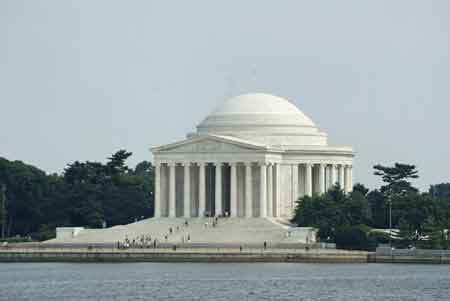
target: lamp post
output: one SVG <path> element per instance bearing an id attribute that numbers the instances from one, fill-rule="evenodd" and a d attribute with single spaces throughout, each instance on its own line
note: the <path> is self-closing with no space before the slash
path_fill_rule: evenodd
<path id="1" fill-rule="evenodd" d="M 389 210 L 389 242 L 391 251 L 392 253 L 392 200 L 390 195 L 388 196 Z"/>

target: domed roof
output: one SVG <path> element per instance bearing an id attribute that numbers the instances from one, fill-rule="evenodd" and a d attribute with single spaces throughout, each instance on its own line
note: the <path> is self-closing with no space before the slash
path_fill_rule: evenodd
<path id="1" fill-rule="evenodd" d="M 327 135 L 319 130 L 310 118 L 308 117 L 293 104 L 287 100 L 280 97 L 262 93 L 253 93 L 249 94 L 244 94 L 227 100 L 223 103 L 211 114 L 197 126 L 197 134 L 211 134 L 241 138 L 250 141 L 263 143 L 270 146 L 314 145 L 326 145 Z"/>
<path id="2" fill-rule="evenodd" d="M 271 119 L 277 115 L 280 119 L 287 118 L 291 120 L 295 120 L 295 125 L 310 126 L 315 126 L 311 119 L 301 112 L 296 106 L 286 99 L 273 95 L 261 93 L 251 93 L 247 94 L 244 94 L 228 99 L 217 108 L 210 116 L 237 115 L 270 115 Z M 247 116 L 247 118 L 252 118 L 252 116 Z"/>

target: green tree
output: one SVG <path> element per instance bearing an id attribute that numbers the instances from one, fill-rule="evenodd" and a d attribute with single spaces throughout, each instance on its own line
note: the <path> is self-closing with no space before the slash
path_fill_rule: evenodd
<path id="1" fill-rule="evenodd" d="M 406 246 L 409 245 L 412 241 L 414 237 L 414 232 L 410 224 L 406 223 L 408 222 L 403 218 L 401 218 L 399 222 L 398 231 L 396 236 L 399 241 L 401 242 L 402 246 Z"/>
<path id="2" fill-rule="evenodd" d="M 1 238 L 5 238 L 6 236 L 7 213 L 6 204 L 6 185 L 2 184 L 0 186 L 0 218 L 1 234 Z"/>
<path id="3" fill-rule="evenodd" d="M 399 163 L 395 163 L 393 167 L 389 167 L 378 164 L 373 167 L 375 170 L 374 175 L 381 176 L 382 180 L 387 184 L 381 187 L 381 192 L 389 196 L 400 194 L 407 192 L 417 192 L 418 190 L 412 186 L 408 180 L 418 178 L 418 172 L 415 165 L 411 165 Z"/>
<path id="4" fill-rule="evenodd" d="M 369 230 L 367 226 L 361 225 L 357 225 L 353 226 L 347 226 L 339 227 L 336 231 L 335 240 L 337 248 L 343 249 L 356 250 L 374 250 L 376 247 L 376 240 L 372 237 L 368 235 Z"/>
<path id="5" fill-rule="evenodd" d="M 429 193 L 434 197 L 441 198 L 450 198 L 450 183 L 440 183 L 442 184 L 431 185 L 429 189 Z"/>
<path id="6" fill-rule="evenodd" d="M 358 192 L 365 196 L 367 195 L 367 194 L 370 190 L 362 184 L 360 183 L 356 183 L 353 187 L 353 192 Z"/>
<path id="7" fill-rule="evenodd" d="M 425 245 L 426 247 L 434 249 L 439 249 L 443 247 L 444 239 L 445 239 L 444 234 L 444 232 L 442 226 L 431 216 L 429 216 L 426 220 L 423 226 L 423 235 L 427 237 L 427 242 Z"/>
<path id="8" fill-rule="evenodd" d="M 389 226 L 388 219 L 388 206 L 385 195 L 376 189 L 371 191 L 367 194 L 367 198 L 369 205 L 371 220 L 371 226 L 375 228 L 386 228 Z"/>

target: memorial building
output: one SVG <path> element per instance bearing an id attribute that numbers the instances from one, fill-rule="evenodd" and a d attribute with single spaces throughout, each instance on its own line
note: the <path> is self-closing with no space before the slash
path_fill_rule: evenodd
<path id="1" fill-rule="evenodd" d="M 241 95 L 225 101 L 198 125 L 195 133 L 188 134 L 186 139 L 151 149 L 154 158 L 155 172 L 155 217 L 198 217 L 211 216 L 288 218 L 292 216 L 297 200 L 306 195 L 321 194 L 337 183 L 346 193 L 352 190 L 352 165 L 354 153 L 351 147 L 328 145 L 326 133 L 320 130 L 312 120 L 287 99 L 267 94 L 255 93 Z"/>

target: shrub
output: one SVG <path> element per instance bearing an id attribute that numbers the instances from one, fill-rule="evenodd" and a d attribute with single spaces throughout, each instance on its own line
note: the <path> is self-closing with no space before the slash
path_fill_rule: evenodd
<path id="1" fill-rule="evenodd" d="M 367 226 L 363 225 L 359 225 L 357 226 L 349 226 L 341 227 L 336 229 L 335 240 L 337 248 L 351 250 L 374 250 L 377 244 L 376 240 L 368 235 Z"/>
<path id="2" fill-rule="evenodd" d="M 389 235 L 389 234 L 382 232 L 381 232 L 374 231 L 369 233 L 369 238 L 374 240 L 378 243 L 376 244 L 387 244 L 390 242 Z"/>

